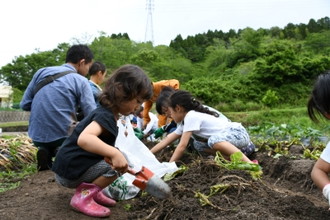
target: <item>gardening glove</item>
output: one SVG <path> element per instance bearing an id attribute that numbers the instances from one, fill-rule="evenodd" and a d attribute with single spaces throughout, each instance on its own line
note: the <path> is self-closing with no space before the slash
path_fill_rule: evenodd
<path id="1" fill-rule="evenodd" d="M 329 207 L 330 205 L 330 183 L 326 185 L 325 185 L 322 191 L 324 196 L 328 201 L 329 203 Z"/>
<path id="2" fill-rule="evenodd" d="M 142 131 L 138 128 L 134 128 L 134 130 L 135 136 L 139 138 L 140 140 L 143 139 L 144 135 Z"/>
<path id="3" fill-rule="evenodd" d="M 154 131 L 154 137 L 157 138 L 161 137 L 165 132 L 164 128 L 163 127 L 163 126 L 159 128 Z"/>

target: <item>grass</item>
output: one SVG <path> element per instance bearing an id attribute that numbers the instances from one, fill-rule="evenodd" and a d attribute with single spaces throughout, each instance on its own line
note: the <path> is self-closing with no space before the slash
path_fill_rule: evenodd
<path id="1" fill-rule="evenodd" d="M 0 127 L 3 133 L 4 132 L 14 132 L 27 131 L 29 122 L 27 121 L 17 121 L 15 122 L 0 122 Z"/>
<path id="2" fill-rule="evenodd" d="M 240 112 L 225 112 L 223 113 L 231 119 L 231 120 L 236 121 L 242 122 L 243 124 L 250 125 L 257 125 L 264 122 L 270 122 L 278 124 L 292 122 L 294 123 L 301 120 L 305 121 L 306 118 L 308 118 L 307 111 L 306 113 L 306 108 L 300 107 L 302 108 L 280 109 L 268 109 L 256 111 Z"/>
<path id="3" fill-rule="evenodd" d="M 275 109 L 268 109 L 259 111 L 239 112 L 224 112 L 225 115 L 233 121 L 240 122 L 246 127 L 272 123 L 276 125 L 287 124 L 298 126 L 305 128 L 311 128 L 316 129 L 321 131 L 328 130 L 330 123 L 326 122 L 325 120 L 320 122 L 321 123 L 316 123 L 312 122 L 308 116 L 306 107 L 301 107 L 297 108 Z"/>
<path id="4" fill-rule="evenodd" d="M 35 164 L 27 164 L 22 167 L 22 169 L 15 171 L 10 170 L 6 171 L 1 171 L 0 174 L 0 180 L 1 178 L 0 185 L 0 193 L 8 190 L 17 188 L 20 184 L 21 180 L 22 180 L 26 177 L 31 175 L 37 172 L 37 168 Z"/>
<path id="5" fill-rule="evenodd" d="M 298 107 L 294 108 L 274 109 L 267 109 L 258 111 L 238 112 L 222 112 L 233 121 L 240 122 L 245 126 L 252 126 L 259 125 L 263 123 L 267 123 L 270 122 L 276 124 L 284 124 L 282 123 L 291 124 L 299 124 L 304 126 L 302 127 L 309 127 L 322 129 L 327 123 L 316 124 L 311 121 L 308 116 L 306 107 Z M 7 127 L 24 126 L 28 126 L 28 121 L 20 121 L 16 122 L 0 122 L 0 127 L 3 128 Z"/>
<path id="6" fill-rule="evenodd" d="M 0 122 L 0 127 L 2 128 L 9 127 L 24 126 L 28 126 L 29 122 L 27 121 L 17 121 L 15 122 Z"/>

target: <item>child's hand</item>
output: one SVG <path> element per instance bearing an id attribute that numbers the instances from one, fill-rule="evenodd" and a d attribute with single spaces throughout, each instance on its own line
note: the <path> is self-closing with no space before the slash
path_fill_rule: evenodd
<path id="1" fill-rule="evenodd" d="M 116 154 L 111 158 L 107 157 L 104 158 L 106 162 L 110 164 L 114 170 L 118 171 L 119 173 L 123 173 L 127 172 L 128 168 L 128 163 L 126 159 L 122 153 L 118 150 Z"/>
<path id="2" fill-rule="evenodd" d="M 157 129 L 154 131 L 154 137 L 157 138 L 161 137 L 165 132 L 166 131 L 162 128 L 164 127 L 161 127 Z"/>

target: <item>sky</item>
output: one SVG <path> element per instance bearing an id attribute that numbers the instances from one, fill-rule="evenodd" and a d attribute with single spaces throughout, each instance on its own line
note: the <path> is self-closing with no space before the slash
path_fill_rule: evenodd
<path id="1" fill-rule="evenodd" d="M 59 44 L 64 42 L 72 44 L 77 42 L 84 43 L 90 43 L 103 32 L 109 35 L 123 33 L 127 33 L 132 41 L 136 42 L 153 41 L 154 45 L 168 45 L 179 33 L 184 38 L 209 31 L 220 30 L 226 32 L 230 29 L 238 30 L 248 27 L 255 29 L 262 28 L 270 28 L 276 26 L 283 28 L 289 23 L 298 24 L 302 23 L 307 24 L 311 18 L 316 20 L 326 17 L 330 17 L 330 0 L 58 0 L 5 0 L 0 2 L 0 25 L 1 29 L 0 40 L 0 67 L 12 62 L 15 57 L 27 55 L 37 51 L 45 51 L 54 49 Z M 148 1 L 152 9 L 148 11 Z"/>

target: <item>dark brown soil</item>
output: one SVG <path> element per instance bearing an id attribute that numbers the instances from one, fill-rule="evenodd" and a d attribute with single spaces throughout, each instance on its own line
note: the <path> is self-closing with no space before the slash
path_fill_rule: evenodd
<path id="1" fill-rule="evenodd" d="M 313 184 L 310 178 L 310 173 L 315 161 L 302 158 L 298 156 L 294 159 L 282 156 L 276 160 L 266 152 L 259 152 L 254 154 L 252 159 L 257 159 L 263 168 L 263 175 L 261 180 L 253 180 L 247 171 L 229 171 L 216 165 L 212 159 L 208 159 L 194 153 L 187 153 L 179 165 L 184 164 L 190 168 L 184 173 L 168 182 L 172 190 L 172 197 L 165 200 L 156 199 L 145 193 L 140 193 L 133 199 L 125 201 L 119 201 L 115 207 L 111 208 L 112 213 L 109 219 L 156 219 L 160 220 L 167 219 L 236 219 L 299 220 L 309 219 L 318 220 L 330 219 L 329 205 L 320 192 Z M 70 208 L 69 203 L 74 190 L 62 187 L 55 183 L 52 171 L 43 171 L 25 179 L 18 188 L 0 194 L 0 220 L 37 219 L 57 220 L 74 219 L 84 220 L 95 219 L 76 212 Z M 195 194 L 210 195 L 210 187 L 218 184 L 227 184 L 228 188 L 222 192 L 219 192 L 208 198 L 209 204 L 202 206 Z M 168 160 L 172 149 L 167 149 L 158 156 L 160 160 Z"/>

